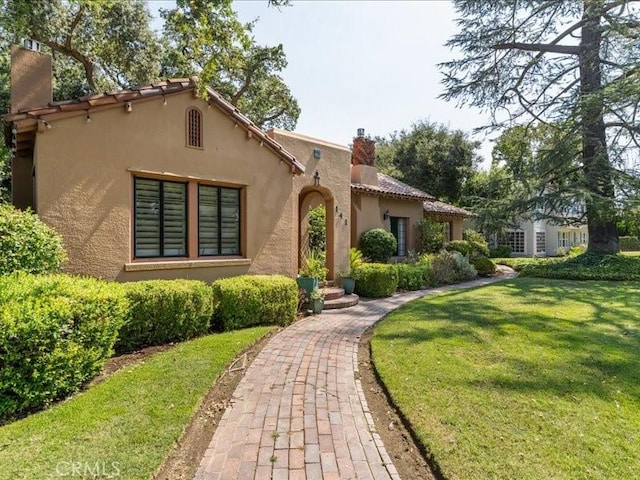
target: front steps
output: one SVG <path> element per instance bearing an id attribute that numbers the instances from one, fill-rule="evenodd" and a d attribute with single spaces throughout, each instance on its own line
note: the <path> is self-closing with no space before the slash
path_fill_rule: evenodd
<path id="1" fill-rule="evenodd" d="M 347 308 L 358 304 L 359 298 L 357 294 L 345 295 L 343 288 L 332 286 L 327 286 L 320 289 L 325 293 L 324 310 L 329 310 Z"/>

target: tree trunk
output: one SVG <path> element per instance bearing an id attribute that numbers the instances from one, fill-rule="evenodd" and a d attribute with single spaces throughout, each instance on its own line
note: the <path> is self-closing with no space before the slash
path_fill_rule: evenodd
<path id="1" fill-rule="evenodd" d="M 604 123 L 604 106 L 599 92 L 601 85 L 600 51 L 602 39 L 601 21 L 604 4 L 604 0 L 584 0 L 582 36 L 580 57 L 581 105 L 582 143 L 583 168 L 585 175 L 585 185 L 588 195 L 586 203 L 589 235 L 588 252 L 597 253 L 619 253 L 619 240 L 616 224 L 615 195 L 606 143 L 606 129 Z"/>

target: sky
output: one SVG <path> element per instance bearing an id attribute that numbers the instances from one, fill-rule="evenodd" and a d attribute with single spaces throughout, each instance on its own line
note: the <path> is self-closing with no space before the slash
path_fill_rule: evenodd
<path id="1" fill-rule="evenodd" d="M 302 109 L 295 132 L 344 145 L 350 144 L 358 128 L 364 128 L 367 134 L 385 136 L 393 132 L 408 129 L 418 120 L 427 120 L 471 133 L 474 128 L 487 124 L 490 117 L 477 110 L 439 99 L 444 90 L 437 64 L 453 59 L 455 54 L 443 44 L 456 32 L 455 12 L 451 3 L 445 0 L 404 1 L 324 0 L 293 1 L 290 6 L 279 8 L 269 7 L 267 0 L 235 0 L 233 6 L 242 22 L 258 19 L 253 32 L 258 44 L 271 45 L 283 44 L 289 65 L 281 75 Z M 488 161 L 492 146 L 482 133 L 471 138 L 484 141 L 480 154 Z M 173 2 L 149 0 L 149 7 L 156 16 L 158 8 L 170 8 Z"/>

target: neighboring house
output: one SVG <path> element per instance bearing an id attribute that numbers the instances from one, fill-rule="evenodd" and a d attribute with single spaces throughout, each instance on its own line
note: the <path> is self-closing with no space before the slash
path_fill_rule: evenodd
<path id="1" fill-rule="evenodd" d="M 552 222 L 548 220 L 541 220 L 537 221 L 522 221 L 517 229 L 507 229 L 505 239 L 499 243 L 495 235 L 490 241 L 490 246 L 494 247 L 498 244 L 509 246 L 512 250 L 512 255 L 529 257 L 540 256 L 555 256 L 562 252 L 567 253 L 571 247 L 588 244 L 588 230 L 587 225 L 571 225 Z"/>
<path id="2" fill-rule="evenodd" d="M 32 207 L 42 220 L 60 232 L 69 255 L 65 271 L 114 280 L 126 281 L 156 278 L 194 278 L 208 281 L 244 273 L 296 275 L 300 265 L 309 208 L 323 203 L 327 211 L 327 266 L 330 278 L 348 267 L 348 251 L 366 228 L 382 227 L 392 231 L 399 241 L 398 256 L 403 256 L 416 245 L 412 226 L 426 213 L 451 223 L 452 238 L 460 238 L 464 211 L 451 215 L 451 207 L 423 192 L 375 171 L 373 143 L 360 131 L 352 150 L 347 147 L 281 130 L 262 131 L 211 88 L 206 99 L 196 96 L 197 78 L 179 79 L 61 102 L 51 102 L 51 62 L 48 56 L 18 47 L 12 47 L 11 110 L 4 118 L 6 141 L 12 145 L 13 203 L 20 208 Z M 361 157 L 360 146 L 366 146 L 369 156 Z"/>

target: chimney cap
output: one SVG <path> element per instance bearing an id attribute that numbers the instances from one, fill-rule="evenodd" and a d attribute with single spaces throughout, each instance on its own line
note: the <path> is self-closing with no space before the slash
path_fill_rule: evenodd
<path id="1" fill-rule="evenodd" d="M 365 129 L 363 128 L 358 128 L 357 131 L 357 137 L 364 137 L 365 135 Z"/>

